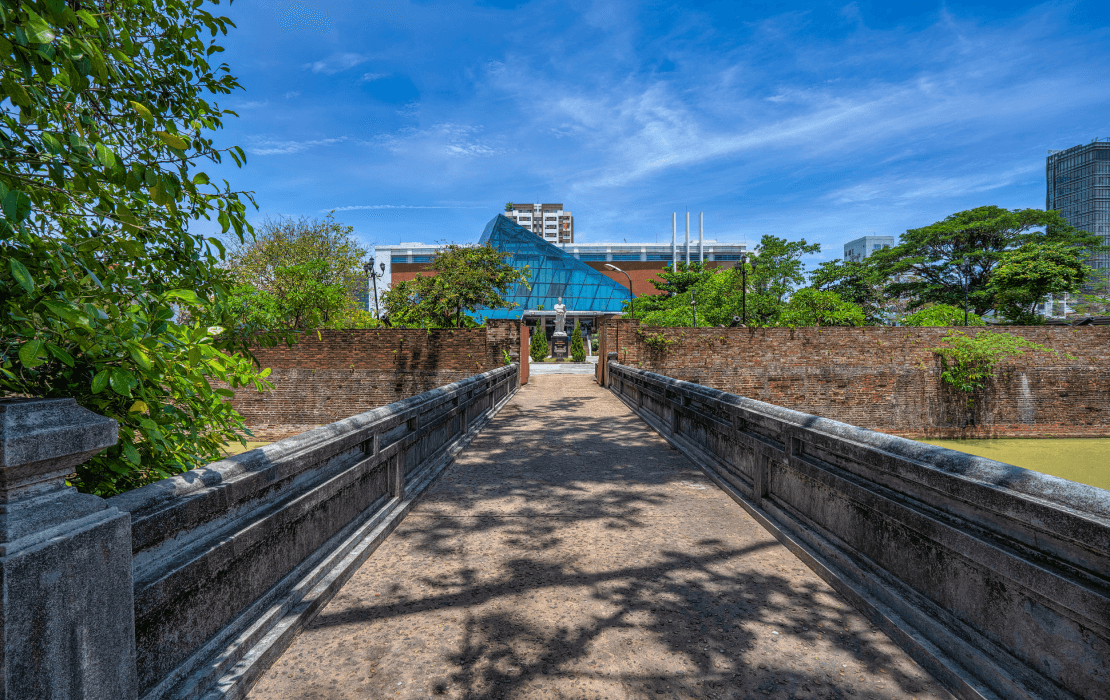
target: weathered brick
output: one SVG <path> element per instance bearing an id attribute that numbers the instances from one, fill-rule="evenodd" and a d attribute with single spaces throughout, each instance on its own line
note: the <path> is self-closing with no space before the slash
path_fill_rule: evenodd
<path id="1" fill-rule="evenodd" d="M 755 328 L 751 329 L 689 328 L 640 328 L 636 320 L 610 321 L 600 329 L 606 352 L 619 347 L 620 362 L 669 376 L 850 424 L 909 437 L 1110 436 L 1110 327 L 1014 327 L 1001 329 L 1056 350 L 1058 355 L 1031 353 L 1003 362 L 996 378 L 969 408 L 966 395 L 958 394 L 940 380 L 940 362 L 930 349 L 940 345 L 948 328 Z M 656 350 L 644 342 L 644 336 L 659 333 L 674 341 L 665 351 Z"/>

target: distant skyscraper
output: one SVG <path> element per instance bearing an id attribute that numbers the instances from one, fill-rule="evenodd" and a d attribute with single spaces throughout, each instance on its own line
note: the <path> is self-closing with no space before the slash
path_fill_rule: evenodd
<path id="1" fill-rule="evenodd" d="M 571 212 L 563 210 L 563 203 L 540 203 L 528 204 L 512 203 L 511 209 L 506 209 L 505 216 L 514 222 L 539 236 L 549 243 L 574 243 L 574 220 Z"/>
<path id="2" fill-rule="evenodd" d="M 1110 138 L 1104 141 L 1097 140 L 1085 145 L 1079 145 L 1062 151 L 1051 151 L 1047 158 L 1046 169 L 1047 193 L 1045 210 L 1057 210 L 1072 226 L 1099 235 L 1106 245 L 1110 245 Z M 1093 267 L 1110 270 L 1110 254 L 1099 253 L 1092 256 L 1090 263 Z"/>
<path id="3" fill-rule="evenodd" d="M 849 242 L 844 245 L 844 260 L 858 262 L 868 257 L 875 251 L 894 246 L 896 243 L 895 237 L 891 236 L 865 236 Z"/>

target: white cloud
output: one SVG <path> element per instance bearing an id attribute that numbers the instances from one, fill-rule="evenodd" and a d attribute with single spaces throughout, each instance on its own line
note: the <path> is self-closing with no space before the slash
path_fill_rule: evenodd
<path id="1" fill-rule="evenodd" d="M 878 178 L 832 191 L 827 196 L 839 205 L 879 200 L 886 202 L 901 202 L 941 197 L 950 197 L 999 189 L 1023 180 L 1031 173 L 1040 171 L 1043 167 L 1039 164 L 1013 168 L 1002 172 L 991 171 L 959 176 L 913 176 Z"/>
<path id="2" fill-rule="evenodd" d="M 313 73 L 330 75 L 347 70 L 366 62 L 372 58 L 368 55 L 353 53 L 344 53 L 340 54 L 335 54 L 325 59 L 318 61 L 304 64 L 303 68 L 311 70 Z"/>
<path id="3" fill-rule="evenodd" d="M 298 97 L 301 95 L 301 91 L 289 91 L 284 94 L 284 99 L 290 99 Z"/>
<path id="4" fill-rule="evenodd" d="M 346 141 L 347 137 L 331 138 L 300 141 L 288 140 L 284 141 L 265 139 L 257 140 L 247 148 L 248 152 L 258 156 L 275 155 L 283 155 L 297 153 L 320 146 L 332 145 Z"/>
<path id="5" fill-rule="evenodd" d="M 377 80 L 387 76 L 387 74 L 381 73 L 375 73 L 369 72 L 363 74 L 360 79 L 360 82 L 368 82 Z"/>
<path id="6" fill-rule="evenodd" d="M 476 135 L 484 129 L 482 127 L 449 123 L 440 123 L 425 129 L 407 128 L 392 134 L 380 135 L 375 142 L 396 154 L 404 154 L 409 156 L 422 155 L 435 159 L 445 156 L 452 157 L 482 157 L 498 155 L 503 152 L 479 140 Z"/>
<path id="7" fill-rule="evenodd" d="M 377 204 L 373 205 L 356 205 L 340 207 L 335 207 L 328 209 L 320 210 L 321 212 L 334 211 L 377 210 L 449 210 L 472 209 L 489 209 L 488 205 L 480 206 L 464 205 L 466 206 L 448 206 L 404 205 Z"/>

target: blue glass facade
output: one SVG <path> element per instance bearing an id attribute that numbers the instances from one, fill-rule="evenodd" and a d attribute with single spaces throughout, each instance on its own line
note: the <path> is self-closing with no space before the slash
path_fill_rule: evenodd
<path id="1" fill-rule="evenodd" d="M 517 304 L 515 308 L 494 310 L 480 309 L 474 314 L 480 322 L 486 318 L 519 318 L 524 310 L 535 310 L 541 305 L 547 310 L 552 310 L 560 296 L 569 311 L 588 311 L 602 313 L 620 312 L 629 298 L 629 289 L 590 267 L 558 247 L 546 242 L 527 229 L 521 227 L 502 215 L 497 215 L 486 227 L 479 242 L 511 255 L 510 264 L 519 269 L 529 266 L 531 289 L 519 284 L 507 299 Z"/>

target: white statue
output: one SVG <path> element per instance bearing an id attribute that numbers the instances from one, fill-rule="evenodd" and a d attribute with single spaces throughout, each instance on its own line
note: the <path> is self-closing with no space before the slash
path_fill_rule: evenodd
<path id="1" fill-rule="evenodd" d="M 566 306 L 562 302 L 562 297 L 559 297 L 558 302 L 553 308 L 556 314 L 555 319 L 555 331 L 554 335 L 565 336 L 566 310 Z"/>

